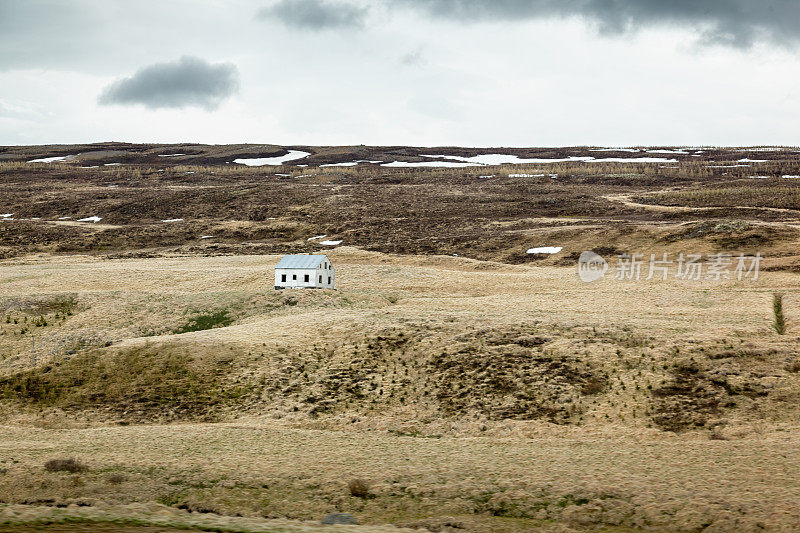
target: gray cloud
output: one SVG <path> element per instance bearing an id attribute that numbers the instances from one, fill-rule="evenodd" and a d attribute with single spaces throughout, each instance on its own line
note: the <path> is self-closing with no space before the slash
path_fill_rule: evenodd
<path id="1" fill-rule="evenodd" d="M 800 40 L 800 3 L 796 0 L 491 0 L 391 0 L 392 5 L 418 9 L 433 17 L 461 22 L 504 21 L 560 17 L 580 17 L 596 25 L 601 34 L 618 34 L 658 25 L 691 26 L 699 32 L 701 43 L 718 44 L 746 48 L 761 40 L 783 44 L 787 44 Z"/>
<path id="2" fill-rule="evenodd" d="M 288 27 L 293 28 L 317 31 L 329 29 L 359 29 L 364 26 L 364 22 L 368 9 L 346 3 L 328 2 L 321 0 L 283 0 L 271 6 L 263 8 L 257 13 L 257 18 L 264 19 L 273 18 L 278 20 Z"/>
<path id="3" fill-rule="evenodd" d="M 404 66 L 410 67 L 421 66 L 425 64 L 425 58 L 422 49 L 417 49 L 402 55 L 399 60 L 400 64 Z"/>
<path id="4" fill-rule="evenodd" d="M 98 98 L 98 103 L 128 105 L 141 104 L 149 108 L 177 108 L 193 106 L 200 107 L 210 110 L 215 109 L 222 101 L 238 91 L 238 70 L 233 63 L 225 63 L 211 64 L 200 58 L 185 56 L 175 62 L 159 63 L 142 68 L 129 77 L 118 80 L 106 87 Z"/>

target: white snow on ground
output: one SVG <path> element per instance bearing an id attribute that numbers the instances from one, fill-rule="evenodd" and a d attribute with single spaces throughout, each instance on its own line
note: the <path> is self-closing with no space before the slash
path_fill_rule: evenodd
<path id="1" fill-rule="evenodd" d="M 336 246 L 342 243 L 344 241 L 340 240 L 327 240 L 323 241 L 320 241 L 319 244 L 327 246 Z"/>
<path id="2" fill-rule="evenodd" d="M 310 153 L 301 151 L 291 150 L 288 153 L 282 156 L 266 158 L 243 158 L 235 159 L 232 163 L 242 164 L 248 166 L 281 165 L 286 162 L 304 158 L 310 155 Z"/>
<path id="3" fill-rule="evenodd" d="M 307 241 L 310 241 L 320 239 L 327 237 L 327 234 L 323 234 L 325 235 L 321 235 L 313 237 L 307 239 Z"/>
<path id="4" fill-rule="evenodd" d="M 62 162 L 75 157 L 74 155 L 67 155 L 69 156 L 64 156 L 52 157 L 36 159 L 28 161 L 30 163 L 43 163 Z"/>
<path id="5" fill-rule="evenodd" d="M 204 239 L 214 238 L 214 236 L 210 235 L 203 235 L 199 238 Z"/>
<path id="6" fill-rule="evenodd" d="M 122 164 L 120 163 L 106 163 L 108 164 L 104 164 L 104 166 L 119 166 Z"/>
<path id="7" fill-rule="evenodd" d="M 56 220 L 67 220 L 73 218 L 70 216 L 62 216 L 64 217 L 60 217 Z"/>
<path id="8" fill-rule="evenodd" d="M 783 175 L 782 178 L 787 179 L 800 179 L 800 176 L 796 175 Z"/>
<path id="9" fill-rule="evenodd" d="M 783 151 L 785 148 L 777 147 L 759 147 L 757 148 L 743 148 L 737 149 L 734 151 L 747 152 L 766 152 Z"/>
<path id="10" fill-rule="evenodd" d="M 707 168 L 732 168 L 749 167 L 749 165 L 743 164 L 736 164 L 734 165 L 708 165 Z"/>
<path id="11" fill-rule="evenodd" d="M 97 216 L 93 216 L 89 217 L 77 220 L 79 222 L 90 222 L 94 223 L 98 222 L 103 219 L 102 218 Z"/>
<path id="12" fill-rule="evenodd" d="M 5 214 L 0 214 L 0 218 L 8 218 L 13 217 L 13 213 L 9 213 Z"/>
<path id="13" fill-rule="evenodd" d="M 566 158 L 533 158 L 523 159 L 515 155 L 501 154 L 486 154 L 470 157 L 439 155 L 423 155 L 421 157 L 454 159 L 456 162 L 435 161 L 414 163 L 397 161 L 383 164 L 382 166 L 391 167 L 444 167 L 459 168 L 467 166 L 486 166 L 506 164 L 541 164 L 567 162 L 607 162 L 630 163 L 676 163 L 677 159 L 657 157 L 611 158 L 597 158 L 590 156 L 573 156 Z"/>
<path id="14" fill-rule="evenodd" d="M 768 179 L 771 177 L 769 176 L 749 176 L 750 179 Z"/>
<path id="15" fill-rule="evenodd" d="M 160 157 L 172 157 L 183 156 L 187 154 L 180 153 L 176 153 L 174 154 L 162 154 L 157 156 Z"/>
<path id="16" fill-rule="evenodd" d="M 564 247 L 539 247 L 535 248 L 528 249 L 526 253 L 531 254 L 554 254 L 560 252 Z"/>
<path id="17" fill-rule="evenodd" d="M 79 168 L 88 169 L 95 168 L 99 168 L 99 165 L 94 165 L 92 166 L 82 166 Z"/>
<path id="18" fill-rule="evenodd" d="M 452 159 L 466 163 L 471 163 L 483 166 L 488 165 L 515 164 L 544 163 L 555 162 L 586 161 L 590 161 L 596 159 L 590 156 L 586 156 L 557 159 L 549 159 L 537 158 L 523 159 L 515 155 L 501 154 L 485 154 L 472 157 L 468 157 L 441 155 L 422 155 L 422 157 L 435 158 L 443 158 Z"/>
<path id="19" fill-rule="evenodd" d="M 481 179 L 487 179 L 495 177 L 494 175 L 482 175 L 478 177 Z"/>
<path id="20" fill-rule="evenodd" d="M 679 161 L 673 158 L 647 157 L 640 157 L 636 158 L 611 158 L 593 159 L 588 162 L 607 162 L 630 163 L 675 163 Z"/>
<path id="21" fill-rule="evenodd" d="M 185 220 L 182 218 L 175 218 L 173 219 L 166 219 L 162 220 L 162 222 L 166 223 L 181 222 Z"/>
<path id="22" fill-rule="evenodd" d="M 400 167 L 404 168 L 425 167 L 461 168 L 479 166 L 484 166 L 476 163 L 454 162 L 435 161 L 413 162 L 396 161 L 389 163 L 385 163 L 380 166 L 387 167 Z"/>
<path id="23" fill-rule="evenodd" d="M 589 151 L 601 152 L 602 151 L 608 151 L 625 152 L 636 153 L 641 151 L 640 149 L 632 148 L 596 148 L 594 149 L 590 149 Z"/>
<path id="24" fill-rule="evenodd" d="M 737 161 L 739 162 L 749 162 L 754 163 L 767 162 L 770 160 L 766 160 L 760 159 L 762 160 L 754 159 L 744 158 L 739 160 Z"/>
<path id="25" fill-rule="evenodd" d="M 382 160 L 372 161 L 374 160 L 357 160 L 355 161 L 320 165 L 320 167 L 344 167 L 355 166 L 361 163 L 374 163 L 372 164 L 382 163 Z"/>
<path id="26" fill-rule="evenodd" d="M 679 149 L 675 150 L 661 149 L 657 149 L 653 150 L 647 150 L 648 153 L 659 154 L 687 154 L 689 153 L 685 150 Z"/>

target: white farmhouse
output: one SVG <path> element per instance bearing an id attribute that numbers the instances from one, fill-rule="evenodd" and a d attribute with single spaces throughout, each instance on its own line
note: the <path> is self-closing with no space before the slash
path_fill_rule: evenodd
<path id="1" fill-rule="evenodd" d="M 285 255 L 275 267 L 275 282 L 274 286 L 276 290 L 291 288 L 326 288 L 333 289 L 335 285 L 335 274 L 333 266 L 326 255 Z"/>

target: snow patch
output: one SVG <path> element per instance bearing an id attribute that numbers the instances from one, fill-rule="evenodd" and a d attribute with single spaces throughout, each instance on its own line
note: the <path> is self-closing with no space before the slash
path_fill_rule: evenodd
<path id="1" fill-rule="evenodd" d="M 526 253 L 531 254 L 553 254 L 558 253 L 562 251 L 563 247 L 539 247 L 535 248 L 528 249 Z"/>
<path id="2" fill-rule="evenodd" d="M 89 217 L 77 220 L 77 222 L 90 222 L 94 223 L 98 222 L 103 219 L 102 218 L 97 216 L 93 216 Z"/>
<path id="3" fill-rule="evenodd" d="M 301 159 L 311 155 L 310 153 L 301 151 L 291 150 L 288 153 L 282 156 L 266 158 L 239 158 L 234 160 L 233 163 L 242 164 L 248 166 L 282 165 L 286 162 Z"/>
<path id="4" fill-rule="evenodd" d="M 69 155 L 67 156 L 62 156 L 42 158 L 31 160 L 27 162 L 31 163 L 42 163 L 63 162 L 72 159 L 76 157 L 75 155 Z"/>
<path id="5" fill-rule="evenodd" d="M 490 165 L 513 164 L 547 163 L 552 162 L 587 161 L 595 160 L 590 156 L 586 156 L 557 159 L 531 158 L 526 159 L 520 158 L 516 155 L 500 154 L 485 154 L 472 157 L 468 157 L 441 155 L 422 155 L 422 157 L 435 158 L 442 158 L 453 159 L 457 161 L 484 166 Z"/>
<path id="6" fill-rule="evenodd" d="M 507 164 L 544 164 L 568 162 L 600 163 L 605 162 L 628 163 L 677 163 L 677 159 L 657 157 L 611 158 L 596 158 L 592 156 L 573 156 L 565 158 L 520 158 L 516 155 L 498 154 L 486 154 L 470 157 L 439 155 L 424 155 L 420 157 L 452 159 L 456 161 L 434 161 L 412 162 L 395 161 L 391 163 L 385 163 L 381 166 L 390 167 L 438 167 L 461 168 L 472 166 L 487 166 Z"/>
<path id="7" fill-rule="evenodd" d="M 381 166 L 386 167 L 412 168 L 417 167 L 433 167 L 456 168 L 461 168 L 479 166 L 484 166 L 479 164 L 474 163 L 456 162 L 434 161 L 415 162 L 394 161 L 394 162 L 381 164 Z"/>
<path id="8" fill-rule="evenodd" d="M 172 219 L 166 219 L 162 220 L 162 222 L 167 223 L 181 222 L 185 220 L 182 218 L 174 218 Z"/>
<path id="9" fill-rule="evenodd" d="M 356 160 L 356 161 L 327 164 L 320 165 L 320 167 L 346 167 L 355 166 L 361 163 L 370 163 L 375 164 L 384 162 L 381 160 Z"/>
<path id="10" fill-rule="evenodd" d="M 323 241 L 320 241 L 319 244 L 327 246 L 336 246 L 342 243 L 344 241 L 340 240 L 327 240 Z"/>

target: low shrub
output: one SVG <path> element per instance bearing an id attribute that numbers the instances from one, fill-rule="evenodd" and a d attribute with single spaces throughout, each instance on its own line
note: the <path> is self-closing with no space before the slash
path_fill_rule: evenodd
<path id="1" fill-rule="evenodd" d="M 44 466 L 45 470 L 49 472 L 61 472 L 78 473 L 87 471 L 88 467 L 74 458 L 56 458 L 47 461 Z"/>

